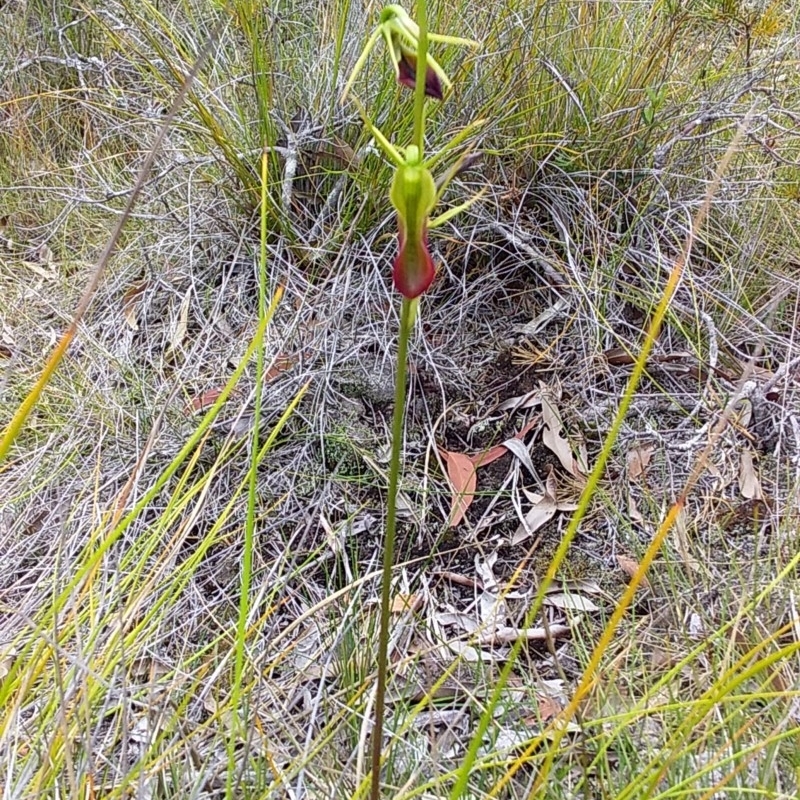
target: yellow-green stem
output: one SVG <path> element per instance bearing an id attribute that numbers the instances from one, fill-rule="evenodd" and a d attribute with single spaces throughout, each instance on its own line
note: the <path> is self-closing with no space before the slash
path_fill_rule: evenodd
<path id="1" fill-rule="evenodd" d="M 427 69 L 428 32 L 427 15 L 427 0 L 418 0 L 417 9 L 417 22 L 419 29 L 415 83 L 414 106 L 414 118 L 413 141 L 418 147 L 421 161 L 424 156 L 425 110 L 425 93 Z"/>
<path id="2" fill-rule="evenodd" d="M 382 740 L 388 661 L 388 649 L 390 614 L 391 582 L 395 543 L 397 499 L 403 438 L 403 429 L 406 389 L 408 340 L 414 323 L 417 301 L 404 298 L 402 302 L 398 344 L 396 381 L 392 429 L 392 447 L 389 471 L 386 528 L 381 586 L 380 624 L 378 649 L 377 680 L 372 748 L 371 800 L 380 800 Z"/>
<path id="3" fill-rule="evenodd" d="M 247 508 L 244 535 L 241 582 L 235 648 L 234 677 L 232 689 L 231 706 L 233 710 L 229 742 L 229 765 L 226 784 L 226 797 L 231 798 L 235 795 L 233 777 L 236 773 L 235 767 L 235 746 L 240 737 L 241 715 L 241 689 L 243 681 L 245 644 L 250 606 L 249 599 L 252 576 L 252 556 L 253 552 L 256 502 L 260 420 L 265 354 L 263 338 L 256 352 L 256 379 L 252 435 L 251 460 L 248 482 Z M 263 320 L 266 314 L 267 278 L 267 172 L 269 153 L 265 147 L 261 163 L 261 197 L 258 319 Z"/>

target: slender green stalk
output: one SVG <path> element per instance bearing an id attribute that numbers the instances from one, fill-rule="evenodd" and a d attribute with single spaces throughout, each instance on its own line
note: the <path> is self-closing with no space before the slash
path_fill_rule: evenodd
<path id="1" fill-rule="evenodd" d="M 427 8 L 427 0 L 418 0 L 417 7 L 417 22 L 419 29 L 414 100 L 414 118 L 413 141 L 418 147 L 420 160 L 424 159 L 425 107 L 425 89 L 427 68 L 428 31 Z"/>
<path id="2" fill-rule="evenodd" d="M 392 428 L 392 447 L 389 471 L 386 528 L 381 588 L 380 625 L 377 672 L 377 683 L 375 707 L 375 721 L 373 726 L 371 800 L 380 800 L 382 740 L 388 660 L 388 648 L 390 613 L 391 583 L 396 531 L 396 515 L 401 453 L 403 442 L 403 428 L 406 390 L 408 342 L 413 325 L 418 301 L 404 298 L 402 302 L 398 344 L 397 369 Z"/>
<path id="3" fill-rule="evenodd" d="M 347 29 L 347 22 L 350 12 L 350 4 L 351 0 L 345 0 L 338 9 L 338 20 L 336 40 L 335 42 L 333 64 L 331 71 L 331 86 L 335 88 L 338 84 L 338 80 L 341 66 L 341 59 L 344 43 L 345 34 Z M 337 100 L 335 91 L 331 92 L 328 115 L 328 126 L 332 125 L 336 109 Z"/>
<path id="4" fill-rule="evenodd" d="M 241 584 L 237 625 L 234 677 L 231 695 L 232 712 L 228 753 L 229 761 L 226 782 L 226 798 L 234 797 L 235 755 L 235 746 L 240 733 L 241 718 L 248 714 L 240 715 L 241 688 L 244 670 L 244 655 L 250 606 L 249 601 L 252 578 L 252 569 L 256 503 L 260 421 L 265 354 L 263 338 L 256 352 L 256 379 L 251 450 L 251 461 L 248 479 L 248 491 L 242 562 Z M 261 161 L 261 197 L 258 319 L 263 320 L 266 314 L 267 278 L 267 171 L 269 154 L 265 147 Z"/>

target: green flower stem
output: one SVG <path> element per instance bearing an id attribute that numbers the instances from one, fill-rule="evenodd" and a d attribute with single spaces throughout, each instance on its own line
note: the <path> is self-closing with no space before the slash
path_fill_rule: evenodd
<path id="1" fill-rule="evenodd" d="M 419 29 L 416 69 L 416 78 L 414 100 L 414 119 L 413 142 L 418 147 L 420 161 L 424 158 L 425 106 L 425 87 L 428 62 L 427 56 L 428 38 L 427 0 L 417 0 L 417 22 Z"/>
<path id="2" fill-rule="evenodd" d="M 418 301 L 404 298 L 402 302 L 398 343 L 397 368 L 392 429 L 392 445 L 389 475 L 383 566 L 381 584 L 380 628 L 379 635 L 376 696 L 372 746 L 371 800 L 379 800 L 381 785 L 381 764 L 383 729 L 388 663 L 388 649 L 391 599 L 391 583 L 396 533 L 396 516 L 401 454 L 403 447 L 403 435 L 406 392 L 408 342 L 414 323 Z"/>

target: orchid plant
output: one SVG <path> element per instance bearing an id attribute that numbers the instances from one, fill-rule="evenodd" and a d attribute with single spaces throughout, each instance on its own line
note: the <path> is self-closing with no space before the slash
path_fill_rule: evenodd
<path id="1" fill-rule="evenodd" d="M 442 101 L 452 84 L 443 68 L 428 52 L 428 42 L 474 47 L 480 44 L 470 39 L 428 33 L 426 0 L 418 0 L 416 21 L 398 4 L 390 4 L 382 10 L 377 27 L 370 36 L 347 82 L 342 97 L 343 102 L 350 94 L 356 78 L 379 40 L 384 40 L 398 83 L 414 90 L 414 123 L 413 142 L 400 151 L 373 122 L 357 99 L 353 98 L 365 124 L 378 144 L 396 168 L 388 196 L 397 214 L 398 228 L 398 252 L 394 260 L 392 273 L 394 286 L 403 298 L 401 308 L 387 506 L 387 516 L 381 589 L 380 626 L 372 749 L 371 799 L 380 798 L 383 720 L 385 705 L 391 594 L 391 574 L 393 565 L 397 502 L 405 404 L 408 343 L 416 315 L 420 297 L 434 282 L 436 269 L 428 244 L 428 231 L 452 218 L 476 200 L 478 195 L 432 219 L 431 215 L 450 182 L 464 167 L 470 157 L 469 151 L 464 154 L 446 171 L 437 184 L 432 169 L 463 142 L 483 121 L 476 121 L 457 134 L 436 155 L 424 159 L 425 109 L 426 97 Z"/>

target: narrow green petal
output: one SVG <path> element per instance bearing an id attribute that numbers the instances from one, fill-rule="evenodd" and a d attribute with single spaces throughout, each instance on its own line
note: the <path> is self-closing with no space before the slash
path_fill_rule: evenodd
<path id="1" fill-rule="evenodd" d="M 475 195 L 459 205 L 444 212 L 429 222 L 428 227 L 430 229 L 440 226 L 471 206 L 487 193 L 488 189 L 485 187 Z"/>
<path id="2" fill-rule="evenodd" d="M 344 103 L 352 87 L 357 76 L 363 68 L 369 55 L 381 33 L 380 27 L 371 34 L 354 67 L 343 91 L 340 102 Z"/>
<path id="3" fill-rule="evenodd" d="M 427 37 L 432 41 L 459 46 L 464 46 L 474 48 L 478 48 L 482 45 L 478 41 L 466 38 L 451 36 L 429 32 Z"/>

